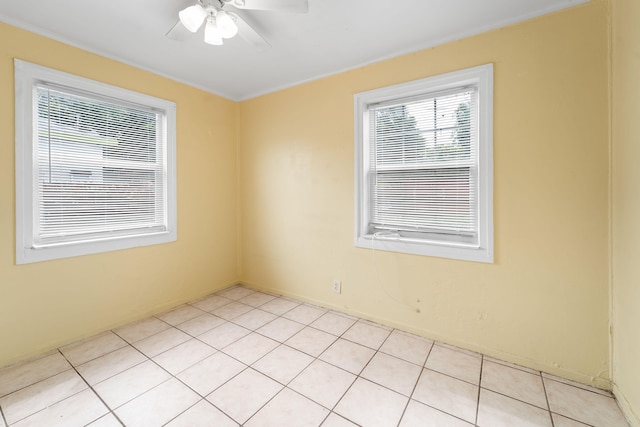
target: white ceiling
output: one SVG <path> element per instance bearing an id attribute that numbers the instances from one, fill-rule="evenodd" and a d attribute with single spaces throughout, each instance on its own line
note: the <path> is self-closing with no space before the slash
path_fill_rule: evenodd
<path id="1" fill-rule="evenodd" d="M 273 46 L 265 51 L 258 51 L 239 36 L 226 41 L 223 46 L 213 46 L 203 43 L 203 29 L 179 43 L 164 36 L 176 22 L 178 11 L 192 4 L 194 0 L 1 0 L 0 5 L 0 21 L 8 23 L 159 74 L 234 100 L 242 100 L 356 67 L 430 47 L 582 3 L 587 0 L 309 0 L 309 14 L 291 14 L 267 11 L 244 11 L 243 16 Z"/>

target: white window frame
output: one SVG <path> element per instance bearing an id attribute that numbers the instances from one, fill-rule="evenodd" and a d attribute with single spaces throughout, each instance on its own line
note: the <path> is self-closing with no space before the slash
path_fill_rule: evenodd
<path id="1" fill-rule="evenodd" d="M 355 157 L 355 246 L 370 249 L 489 263 L 493 263 L 493 64 L 484 65 L 360 93 L 354 95 Z M 409 237 L 402 237 L 396 233 L 370 233 L 370 207 L 368 142 L 368 110 L 370 105 L 426 95 L 469 85 L 476 86 L 478 93 L 478 122 L 477 136 L 478 158 L 477 231 L 478 235 L 477 244 L 472 244 L 443 240 Z"/>
<path id="2" fill-rule="evenodd" d="M 22 264 L 77 256 L 172 242 L 177 240 L 176 164 L 176 107 L 175 103 L 27 62 L 15 58 L 14 62 L 15 76 L 15 150 L 16 196 L 16 264 Z M 37 187 L 37 143 L 34 130 L 37 125 L 36 107 L 34 103 L 34 86 L 40 83 L 54 84 L 56 85 L 151 108 L 162 112 L 164 117 L 164 138 L 166 182 L 166 225 L 164 231 L 149 234 L 133 233 L 107 238 L 85 239 L 61 243 L 42 245 L 34 244 L 34 227 L 36 211 L 34 204 L 34 193 Z"/>

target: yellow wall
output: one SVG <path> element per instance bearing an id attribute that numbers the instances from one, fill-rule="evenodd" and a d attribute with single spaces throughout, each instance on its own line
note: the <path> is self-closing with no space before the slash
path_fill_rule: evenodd
<path id="1" fill-rule="evenodd" d="M 627 415 L 640 427 L 640 216 L 640 80 L 640 12 L 640 3 L 636 0 L 614 0 L 612 4 L 613 24 L 613 72 L 612 76 L 613 96 L 612 121 L 613 151 L 613 290 L 613 369 L 614 391 Z"/>
<path id="2" fill-rule="evenodd" d="M 238 280 L 237 243 L 237 204 L 236 187 L 228 185 L 236 179 L 236 103 L 108 59 L 0 23 L 0 155 L 0 367 L 79 338 L 116 326 L 225 287 Z M 177 104 L 178 239 L 175 243 L 19 266 L 15 266 L 15 218 L 13 57 L 173 101 Z"/>
<path id="3" fill-rule="evenodd" d="M 291 295 L 559 375 L 604 387 L 609 387 L 609 278 L 608 257 L 609 229 L 608 22 L 606 1 L 599 0 L 519 24 L 336 75 L 240 103 L 239 166 L 240 170 L 241 280 L 251 286 Z M 494 265 L 355 249 L 353 239 L 353 93 L 487 63 L 494 63 L 494 157 L 495 261 Z M 333 278 L 343 280 L 342 296 L 330 292 Z"/>

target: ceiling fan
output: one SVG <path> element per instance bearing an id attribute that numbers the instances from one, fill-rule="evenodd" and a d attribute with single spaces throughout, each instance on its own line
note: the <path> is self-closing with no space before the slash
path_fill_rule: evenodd
<path id="1" fill-rule="evenodd" d="M 183 40 L 189 32 L 194 33 L 204 24 L 204 42 L 213 45 L 222 45 L 225 39 L 233 38 L 237 33 L 248 42 L 258 49 L 263 50 L 270 47 L 269 43 L 252 27 L 242 15 L 241 10 L 258 10 L 297 13 L 308 13 L 308 0 L 196 0 L 195 4 L 184 9 L 179 12 L 179 19 L 166 36 L 175 40 Z"/>

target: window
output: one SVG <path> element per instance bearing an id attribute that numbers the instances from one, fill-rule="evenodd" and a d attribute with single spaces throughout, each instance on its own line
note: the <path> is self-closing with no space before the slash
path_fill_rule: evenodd
<path id="1" fill-rule="evenodd" d="M 493 90 L 492 65 L 486 65 L 358 94 L 354 96 L 355 120 L 356 201 L 355 236 L 356 246 L 414 254 L 493 263 L 492 186 L 492 94 Z"/>
<path id="2" fill-rule="evenodd" d="M 15 60 L 16 144 L 16 260 L 19 264 L 176 241 L 175 150 L 175 103 L 162 100 L 21 61 Z"/>

